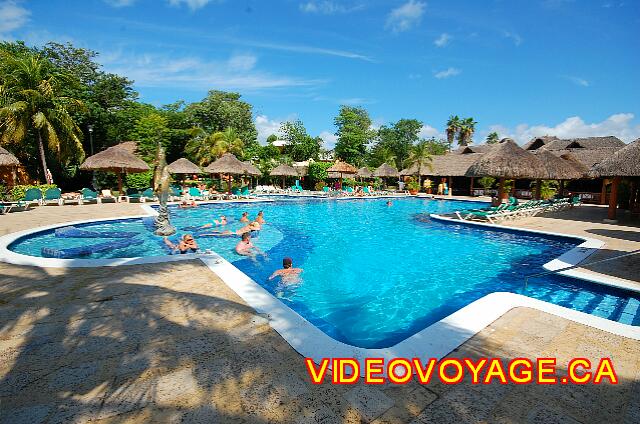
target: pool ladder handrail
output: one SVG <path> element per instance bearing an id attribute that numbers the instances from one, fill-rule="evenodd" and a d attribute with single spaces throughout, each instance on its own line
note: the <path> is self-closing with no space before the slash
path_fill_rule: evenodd
<path id="1" fill-rule="evenodd" d="M 634 255 L 640 253 L 640 249 L 633 251 L 607 258 L 591 262 L 585 263 L 581 263 L 577 264 L 567 267 L 561 268 L 554 270 L 550 270 L 543 272 L 538 273 L 525 276 L 524 281 L 524 290 L 528 289 L 528 283 L 529 279 L 546 275 L 558 273 L 577 268 L 582 268 L 587 266 L 610 261 Z"/>

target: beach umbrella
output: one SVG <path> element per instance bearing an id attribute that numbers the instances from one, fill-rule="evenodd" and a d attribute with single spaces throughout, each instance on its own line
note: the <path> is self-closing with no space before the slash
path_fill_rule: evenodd
<path id="1" fill-rule="evenodd" d="M 499 178 L 499 198 L 502 199 L 506 197 L 504 191 L 505 179 L 542 179 L 547 178 L 548 172 L 538 157 L 520 147 L 511 139 L 506 138 L 482 155 L 467 169 L 466 176 L 473 177 L 492 177 Z"/>
<path id="2" fill-rule="evenodd" d="M 356 174 L 358 171 L 356 167 L 348 163 L 337 160 L 336 163 L 326 170 L 329 173 L 337 173 L 340 177 L 340 188 L 342 188 L 343 176 L 345 174 L 349 175 Z"/>
<path id="3" fill-rule="evenodd" d="M 205 172 L 212 173 L 228 174 L 228 182 L 229 194 L 231 191 L 231 175 L 242 175 L 247 173 L 247 165 L 239 160 L 238 160 L 236 156 L 230 153 L 226 153 L 203 169 Z"/>
<path id="4" fill-rule="evenodd" d="M 612 221 L 616 220 L 617 197 L 618 187 L 620 181 L 622 177 L 640 177 L 640 138 L 617 151 L 610 157 L 595 165 L 589 175 L 596 177 L 613 177 L 612 185 L 609 202 L 608 219 Z"/>
<path id="5" fill-rule="evenodd" d="M 282 176 L 282 187 L 284 190 L 285 184 L 285 178 L 288 176 L 293 176 L 298 177 L 298 172 L 293 167 L 283 163 L 279 165 L 270 172 L 270 176 Z"/>
<path id="6" fill-rule="evenodd" d="M 373 176 L 373 172 L 368 169 L 369 168 L 363 167 L 357 170 L 357 176 L 363 178 L 370 178 Z"/>
<path id="7" fill-rule="evenodd" d="M 373 173 L 374 176 L 383 178 L 390 177 L 398 177 L 399 173 L 397 169 L 396 168 L 385 163 L 384 163 L 376 169 Z"/>
<path id="8" fill-rule="evenodd" d="M 168 171 L 173 174 L 199 174 L 203 171 L 195 164 L 185 158 L 180 158 L 168 165 L 167 166 Z"/>
<path id="9" fill-rule="evenodd" d="M 87 158 L 80 166 L 80 170 L 98 170 L 114 172 L 118 175 L 118 191 L 122 193 L 122 173 L 138 173 L 150 170 L 149 165 L 125 148 L 117 145 L 108 148 L 98 153 Z"/>
<path id="10" fill-rule="evenodd" d="M 17 158 L 12 154 L 4 148 L 0 147 L 0 168 L 11 168 L 12 172 L 13 184 L 15 184 L 16 175 L 15 172 L 15 168 L 19 166 L 20 164 Z"/>

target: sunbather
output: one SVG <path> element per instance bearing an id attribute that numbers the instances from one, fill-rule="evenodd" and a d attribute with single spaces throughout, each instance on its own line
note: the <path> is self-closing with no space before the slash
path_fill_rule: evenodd
<path id="1" fill-rule="evenodd" d="M 187 254 L 190 250 L 193 254 L 198 251 L 199 247 L 197 243 L 191 234 L 185 234 L 178 243 L 177 245 L 173 243 L 166 237 L 163 239 L 166 245 L 171 249 L 172 249 L 172 253 L 178 251 L 182 254 Z"/>

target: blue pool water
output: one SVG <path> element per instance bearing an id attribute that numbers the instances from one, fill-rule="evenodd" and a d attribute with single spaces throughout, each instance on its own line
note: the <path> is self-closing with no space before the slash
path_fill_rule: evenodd
<path id="1" fill-rule="evenodd" d="M 640 295 L 560 276 L 548 276 L 531 280 L 527 291 L 523 292 L 524 275 L 543 271 L 542 265 L 577 245 L 577 239 L 492 230 L 428 219 L 428 213 L 444 213 L 486 204 L 409 198 L 393 200 L 393 206 L 387 207 L 385 199 L 352 199 L 344 200 L 280 198 L 270 203 L 213 204 L 191 209 L 171 208 L 172 222 L 178 229 L 205 224 L 224 214 L 236 221 L 229 224 L 232 230 L 240 225 L 237 220 L 244 210 L 254 216 L 263 209 L 267 221 L 254 243 L 268 253 L 268 258 L 255 261 L 236 255 L 233 249 L 238 239 L 196 237 L 201 247 L 213 249 L 326 333 L 338 340 L 360 347 L 384 347 L 393 345 L 487 294 L 498 291 L 514 292 L 631 325 L 640 325 Z M 144 241 L 141 245 L 94 255 L 89 257 L 128 257 L 166 255 L 167 251 L 160 238 L 152 235 L 140 218 L 84 225 L 83 229 L 101 231 L 136 231 Z M 42 246 L 57 248 L 83 245 L 93 240 L 57 238 L 51 230 L 18 240 L 9 247 L 19 253 L 40 257 Z M 283 256 L 292 256 L 295 266 L 304 268 L 301 283 L 289 285 L 267 277 L 280 266 Z"/>

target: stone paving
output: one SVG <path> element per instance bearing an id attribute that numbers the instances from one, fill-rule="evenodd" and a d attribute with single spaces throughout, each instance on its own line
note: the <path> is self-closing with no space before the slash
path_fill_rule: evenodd
<path id="1" fill-rule="evenodd" d="M 301 357 L 258 315 L 199 261 L 86 269 L 50 269 L 0 264 L 0 423 L 130 422 L 265 423 L 444 423 L 479 422 L 640 423 L 640 343 L 527 308 L 513 309 L 451 353 L 450 357 L 473 358 L 557 357 L 560 370 L 575 356 L 592 358 L 611 357 L 620 379 L 620 384 L 540 386 L 528 385 L 505 385 L 475 386 L 468 382 L 450 386 L 433 381 L 425 387 L 414 383 L 403 386 L 311 385 Z M 120 205 L 49 207 L 0 217 L 0 234 L 45 224 L 96 217 L 135 215 L 141 213 L 138 205 Z"/>

